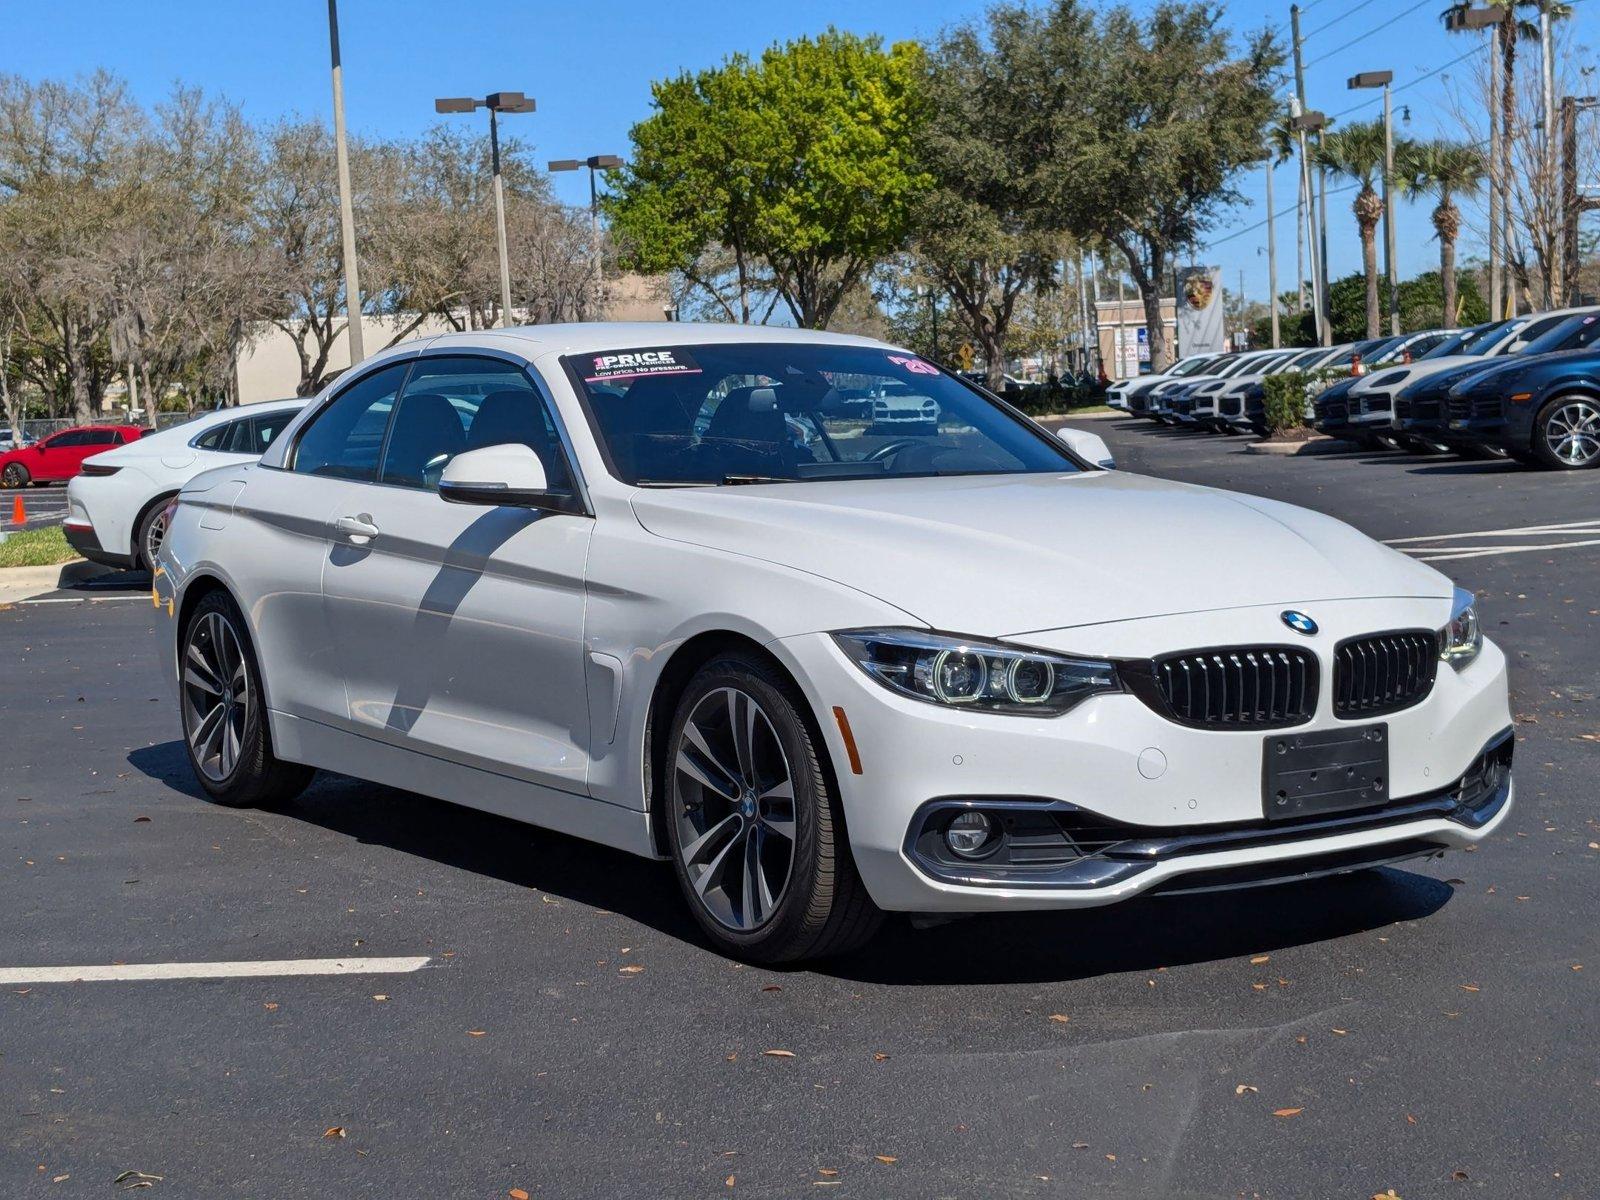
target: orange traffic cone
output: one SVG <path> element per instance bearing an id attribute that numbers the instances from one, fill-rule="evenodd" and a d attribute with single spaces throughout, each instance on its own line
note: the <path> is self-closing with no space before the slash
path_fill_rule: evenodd
<path id="1" fill-rule="evenodd" d="M 12 524 L 20 528 L 26 524 L 27 519 L 24 501 L 21 495 L 17 495 L 14 500 L 12 515 Z"/>

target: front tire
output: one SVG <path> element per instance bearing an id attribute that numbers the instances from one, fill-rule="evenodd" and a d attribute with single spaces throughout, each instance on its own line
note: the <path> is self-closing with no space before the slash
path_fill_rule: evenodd
<path id="1" fill-rule="evenodd" d="M 226 592 L 215 590 L 202 597 L 188 617 L 180 644 L 180 705 L 186 751 L 199 784 L 214 801 L 232 807 L 257 807 L 287 801 L 302 792 L 314 774 L 311 768 L 278 760 L 272 751 L 260 683 L 260 670 L 240 611 Z"/>
<path id="2" fill-rule="evenodd" d="M 696 921 L 719 950 L 755 962 L 774 963 L 839 954 L 863 944 L 875 933 L 883 917 L 866 893 L 851 856 L 841 805 L 823 764 L 820 740 L 806 719 L 804 701 L 793 684 L 774 667 L 753 655 L 728 653 L 704 665 L 681 694 L 667 741 L 664 777 L 667 830 L 676 876 Z"/>
<path id="3" fill-rule="evenodd" d="M 1539 464 L 1552 469 L 1567 470 L 1592 469 L 1600 465 L 1600 402 L 1587 395 L 1570 394 L 1556 397 L 1543 406 L 1536 417 L 1532 441 L 1533 452 Z"/>

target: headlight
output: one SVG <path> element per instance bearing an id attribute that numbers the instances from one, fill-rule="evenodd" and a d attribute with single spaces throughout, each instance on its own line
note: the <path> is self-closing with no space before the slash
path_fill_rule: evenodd
<path id="1" fill-rule="evenodd" d="M 1114 664 L 912 629 L 869 629 L 837 632 L 832 635 L 846 655 L 869 676 L 890 690 L 929 703 L 999 713 L 1047 717 L 1060 715 L 1095 693 L 1122 691 Z"/>
<path id="2" fill-rule="evenodd" d="M 1463 669 L 1475 659 L 1482 650 L 1483 637 L 1475 607 L 1475 596 L 1470 592 L 1459 588 L 1455 590 L 1451 620 L 1440 633 L 1440 657 L 1458 670 Z"/>

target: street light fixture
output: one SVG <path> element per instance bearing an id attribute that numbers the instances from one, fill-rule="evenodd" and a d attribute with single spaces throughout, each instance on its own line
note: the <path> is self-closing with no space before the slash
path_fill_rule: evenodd
<path id="1" fill-rule="evenodd" d="M 1356 74 L 1348 79 L 1347 85 L 1350 90 L 1381 88 L 1383 96 L 1384 152 L 1383 194 L 1384 212 L 1385 268 L 1390 314 L 1390 332 L 1397 337 L 1400 332 L 1393 191 L 1394 161 L 1394 147 L 1391 97 L 1392 96 L 1393 71 L 1369 71 Z M 1447 325 L 1452 318 L 1452 314 L 1444 314 Z"/>
<path id="2" fill-rule="evenodd" d="M 481 100 L 473 98 L 439 98 L 434 101 L 435 112 L 442 114 L 470 113 L 481 107 L 489 109 L 493 187 L 496 216 L 502 314 L 501 327 L 510 327 L 512 314 L 509 263 L 497 123 L 498 114 L 530 113 L 536 110 L 535 101 L 520 92 L 503 91 L 490 94 Z"/>
<path id="3" fill-rule="evenodd" d="M 597 172 L 601 170 L 614 169 L 623 165 L 623 159 L 616 155 L 591 155 L 584 159 L 549 160 L 547 167 L 551 172 L 573 171 L 587 166 L 589 174 L 591 221 L 596 287 L 602 282 L 602 254 L 598 209 Z"/>

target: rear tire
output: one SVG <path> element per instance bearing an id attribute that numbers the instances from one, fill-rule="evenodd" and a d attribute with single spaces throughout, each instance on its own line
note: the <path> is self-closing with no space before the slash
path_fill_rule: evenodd
<path id="1" fill-rule="evenodd" d="M 22 463 L 9 463 L 0 474 L 0 487 L 9 488 L 19 488 L 27 486 L 31 483 L 31 474 Z"/>
<path id="2" fill-rule="evenodd" d="M 140 520 L 136 531 L 134 545 L 135 566 L 153 573 L 156 566 L 156 557 L 165 534 L 165 515 L 170 497 L 160 497 L 147 508 Z"/>
<path id="3" fill-rule="evenodd" d="M 689 907 L 706 936 L 723 952 L 755 962 L 776 963 L 841 954 L 867 942 L 883 920 L 856 872 L 838 794 L 825 768 L 821 743 L 806 718 L 806 704 L 789 678 L 756 655 L 735 652 L 717 657 L 699 670 L 680 696 L 665 747 L 665 820 L 674 870 Z"/>
<path id="4" fill-rule="evenodd" d="M 215 802 L 232 807 L 258 807 L 288 801 L 303 791 L 315 773 L 312 768 L 279 760 L 272 751 L 265 712 L 260 670 L 239 609 L 227 593 L 219 589 L 202 597 L 188 616 L 180 643 L 180 706 L 186 752 L 199 784 Z"/>

